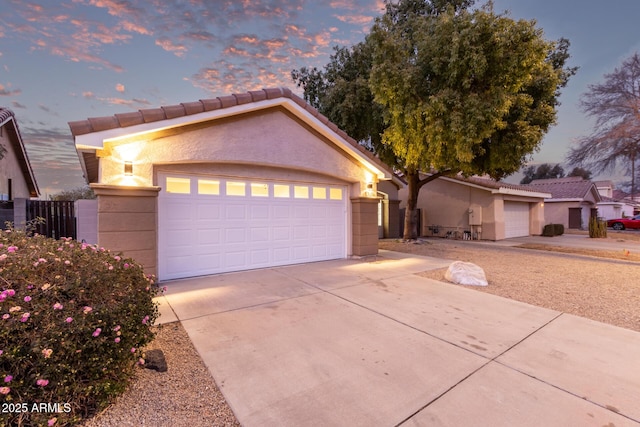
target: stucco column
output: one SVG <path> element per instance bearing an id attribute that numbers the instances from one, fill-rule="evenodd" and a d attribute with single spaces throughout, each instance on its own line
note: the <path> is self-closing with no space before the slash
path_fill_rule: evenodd
<path id="1" fill-rule="evenodd" d="M 351 198 L 352 210 L 352 253 L 356 256 L 361 256 L 376 255 L 378 252 L 378 207 L 379 199 L 375 198 L 360 198 Z"/>
<path id="2" fill-rule="evenodd" d="M 146 273 L 157 275 L 157 199 L 160 187 L 127 187 L 92 184 L 91 187 L 97 196 L 98 202 L 97 215 L 98 245 L 114 252 L 122 252 L 126 257 L 130 257 L 143 265 Z"/>

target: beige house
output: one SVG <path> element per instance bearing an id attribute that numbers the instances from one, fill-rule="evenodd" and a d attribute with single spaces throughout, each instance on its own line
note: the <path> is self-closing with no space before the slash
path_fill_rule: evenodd
<path id="1" fill-rule="evenodd" d="M 545 199 L 549 194 L 524 187 L 484 178 L 456 176 L 452 177 L 440 177 L 422 187 L 419 195 L 418 206 L 420 210 L 420 235 L 425 236 L 435 236 L 468 239 L 501 240 L 508 238 L 541 234 L 544 225 Z M 407 190 L 400 190 L 401 208 L 406 206 Z"/>
<path id="2" fill-rule="evenodd" d="M 5 149 L 4 156 L 0 161 L 0 200 L 9 201 L 20 198 L 25 199 L 39 196 L 39 190 L 36 181 L 35 176 L 28 158 L 14 113 L 10 110 L 0 107 L 0 145 Z"/>
<path id="3" fill-rule="evenodd" d="M 86 178 L 98 196 L 98 244 L 137 259 L 162 280 L 273 266 L 375 254 L 378 240 L 378 183 L 393 179 L 391 170 L 287 88 L 272 88 L 159 108 L 84 120 L 69 123 Z"/>
<path id="4" fill-rule="evenodd" d="M 593 182 L 585 180 L 581 177 L 568 177 L 562 178 L 535 180 L 525 186 L 535 191 L 551 193 L 551 197 L 545 200 L 545 217 L 546 223 L 563 224 L 565 228 L 572 229 L 584 229 L 588 228 L 589 218 L 598 215 L 597 210 L 597 206 L 602 200 L 597 187 Z"/>

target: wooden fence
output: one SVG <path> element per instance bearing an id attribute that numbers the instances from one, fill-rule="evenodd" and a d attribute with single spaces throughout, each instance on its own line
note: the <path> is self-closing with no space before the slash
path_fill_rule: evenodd
<path id="1" fill-rule="evenodd" d="M 37 218 L 43 218 L 45 222 L 35 225 L 34 232 L 49 237 L 57 239 L 64 237 L 70 237 L 76 240 L 76 221 L 73 201 L 51 201 L 27 200 L 26 207 L 26 219 L 28 223 Z"/>

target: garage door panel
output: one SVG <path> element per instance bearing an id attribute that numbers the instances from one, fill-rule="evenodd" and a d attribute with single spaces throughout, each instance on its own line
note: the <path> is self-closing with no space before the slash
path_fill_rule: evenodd
<path id="1" fill-rule="evenodd" d="M 529 203 L 521 202 L 504 202 L 505 238 L 509 238 L 520 237 L 529 235 L 530 213 Z"/>
<path id="2" fill-rule="evenodd" d="M 174 194 L 161 190 L 159 198 L 158 256 L 160 280 L 200 275 L 345 257 L 347 229 L 346 200 L 335 198 L 336 194 L 346 195 L 346 188 L 316 185 L 311 186 L 288 183 L 260 183 L 261 191 L 253 192 L 255 181 L 234 178 L 231 187 L 227 186 L 228 181 L 221 177 L 181 177 L 195 182 L 203 179 L 217 182 L 221 191 L 197 194 L 192 185 L 192 194 Z M 242 187 L 246 188 L 245 195 L 230 195 L 227 190 Z M 162 185 L 164 177 L 160 174 L 159 181 Z"/>

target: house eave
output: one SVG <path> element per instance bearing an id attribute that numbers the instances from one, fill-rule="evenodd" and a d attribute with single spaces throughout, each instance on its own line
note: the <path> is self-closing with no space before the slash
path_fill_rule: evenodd
<path id="1" fill-rule="evenodd" d="M 546 199 L 551 197 L 551 194 L 547 193 L 537 192 L 533 192 L 503 187 L 492 190 L 491 193 L 494 194 L 512 195 L 517 196 L 522 196 L 536 198 Z"/>
<path id="2" fill-rule="evenodd" d="M 104 148 L 106 143 L 120 143 L 132 138 L 139 138 L 149 134 L 191 125 L 213 121 L 242 114 L 254 112 L 276 107 L 281 107 L 285 109 L 333 143 L 348 155 L 364 166 L 368 170 L 379 180 L 392 180 L 393 173 L 382 168 L 369 159 L 347 140 L 332 129 L 325 123 L 296 103 L 293 99 L 286 97 L 273 98 L 199 113 L 155 122 L 144 123 L 125 127 L 120 127 L 75 136 L 76 149 L 80 151 L 100 150 Z"/>

